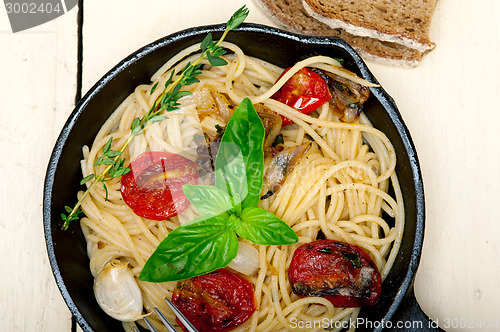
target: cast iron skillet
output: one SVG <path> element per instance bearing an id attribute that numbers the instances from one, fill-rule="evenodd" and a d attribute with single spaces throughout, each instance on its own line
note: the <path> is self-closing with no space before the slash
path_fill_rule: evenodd
<path id="1" fill-rule="evenodd" d="M 210 32 L 217 38 L 222 34 L 225 25 L 213 25 L 194 28 L 175 33 L 145 46 L 122 61 L 110 71 L 81 99 L 65 124 L 53 150 L 48 167 L 45 180 L 43 210 L 45 235 L 50 263 L 58 286 L 70 310 L 84 331 L 116 331 L 121 329 L 121 324 L 108 316 L 97 305 L 93 293 L 93 279 L 90 273 L 85 241 L 78 222 L 73 222 L 67 231 L 61 231 L 60 215 L 66 205 L 74 205 L 81 178 L 79 161 L 82 157 L 81 146 L 91 144 L 99 128 L 112 112 L 139 84 L 148 83 L 151 76 L 165 61 L 186 47 L 200 41 Z M 416 152 L 409 133 L 392 98 L 381 88 L 371 88 L 372 95 L 363 110 L 376 127 L 384 132 L 393 143 L 398 157 L 396 168 L 404 195 L 406 222 L 402 245 L 394 265 L 383 285 L 383 294 L 376 305 L 361 310 L 360 318 L 370 322 L 358 326 L 358 330 L 381 330 L 398 321 L 421 321 L 424 328 L 429 325 L 429 321 L 416 302 L 413 292 L 413 280 L 419 261 L 424 233 L 424 196 L 422 179 Z M 345 59 L 344 66 L 370 81 L 378 83 L 359 56 L 342 40 L 335 38 L 301 36 L 265 26 L 253 24 L 245 24 L 228 35 L 226 40 L 238 44 L 246 54 L 256 56 L 285 68 L 310 55 L 326 55 Z"/>

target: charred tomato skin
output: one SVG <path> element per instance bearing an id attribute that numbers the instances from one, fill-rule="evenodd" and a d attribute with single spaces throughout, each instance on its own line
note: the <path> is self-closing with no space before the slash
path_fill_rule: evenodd
<path id="1" fill-rule="evenodd" d="M 178 282 L 172 296 L 172 301 L 175 305 L 197 329 L 200 332 L 223 332 L 232 330 L 247 321 L 256 310 L 256 301 L 253 286 L 249 281 L 238 275 L 226 269 L 219 269 L 213 272 L 186 280 Z M 177 321 L 183 330 L 187 331 L 180 321 Z"/>
<path id="2" fill-rule="evenodd" d="M 342 242 L 325 239 L 305 244 L 296 249 L 293 255 L 288 273 L 293 292 L 300 297 L 318 296 L 326 298 L 336 307 L 357 307 L 375 304 L 380 296 L 382 288 L 381 281 L 381 275 L 372 259 L 358 246 Z"/>
<path id="3" fill-rule="evenodd" d="M 166 152 L 151 151 L 143 153 L 133 160 L 129 167 L 131 171 L 121 177 L 121 194 L 126 204 L 132 209 L 134 213 L 142 217 L 154 220 L 164 220 L 173 217 L 187 209 L 190 203 L 184 194 L 182 188 L 183 184 L 197 184 L 198 178 L 196 164 L 190 160 L 178 154 Z"/>
<path id="4" fill-rule="evenodd" d="M 327 102 L 332 99 L 328 86 L 324 79 L 318 74 L 305 67 L 295 73 L 271 98 L 281 102 L 305 114 L 309 114 Z M 282 127 L 294 123 L 289 119 L 282 116 Z M 286 68 L 280 77 L 284 75 L 290 68 Z"/>

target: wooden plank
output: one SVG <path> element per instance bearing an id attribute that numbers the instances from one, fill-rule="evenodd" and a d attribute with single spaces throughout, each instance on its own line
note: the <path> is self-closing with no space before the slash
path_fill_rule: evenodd
<path id="1" fill-rule="evenodd" d="M 0 20 L 0 44 L 2 48 L 0 55 L 0 71 L 2 75 L 0 86 L 2 93 L 0 100 L 0 146 L 1 156 L 0 199 L 2 206 L 2 217 L 0 221 L 0 259 L 6 268 L 0 273 L 0 331 L 70 331 L 71 316 L 58 290 L 50 269 L 44 242 L 42 219 L 42 196 L 45 171 L 52 147 L 64 122 L 74 106 L 76 82 L 76 9 L 52 22 L 23 32 L 13 34 L 2 10 Z"/>

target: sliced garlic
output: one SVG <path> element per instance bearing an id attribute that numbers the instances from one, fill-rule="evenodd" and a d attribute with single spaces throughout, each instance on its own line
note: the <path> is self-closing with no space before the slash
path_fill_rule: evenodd
<path id="1" fill-rule="evenodd" d="M 143 300 L 141 291 L 131 271 L 128 267 L 128 263 L 123 263 L 117 260 L 113 260 L 107 264 L 95 280 L 94 287 L 94 293 L 97 301 L 101 308 L 110 316 L 118 320 L 127 322 L 137 320 L 146 316 L 142 314 L 143 308 Z"/>
<path id="2" fill-rule="evenodd" d="M 252 245 L 246 242 L 239 241 L 238 251 L 236 256 L 228 265 L 228 267 L 236 271 L 246 275 L 251 275 L 257 272 L 259 267 L 259 253 L 257 249 Z"/>

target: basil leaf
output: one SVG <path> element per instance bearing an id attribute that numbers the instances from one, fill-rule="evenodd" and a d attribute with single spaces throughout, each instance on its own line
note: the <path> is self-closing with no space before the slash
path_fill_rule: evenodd
<path id="1" fill-rule="evenodd" d="M 232 209 L 233 205 L 231 202 L 231 197 L 224 191 L 216 187 L 211 186 L 191 185 L 187 184 L 182 186 L 183 192 L 188 199 L 196 208 L 200 213 L 207 217 L 217 216 Z"/>
<path id="2" fill-rule="evenodd" d="M 217 154 L 215 166 L 215 186 L 232 197 L 233 203 L 234 205 L 238 205 L 244 197 L 248 196 L 248 192 L 246 172 L 246 164 L 240 148 L 239 146 L 230 142 L 221 142 Z"/>
<path id="3" fill-rule="evenodd" d="M 267 245 L 284 245 L 296 243 L 298 242 L 298 237 L 294 231 L 283 221 L 270 212 L 259 208 L 245 208 L 242 212 L 240 218 L 241 219 L 240 226 L 235 232 L 240 236 L 256 244 Z"/>
<path id="4" fill-rule="evenodd" d="M 227 228 L 227 219 L 214 217 L 206 220 L 176 228 L 161 242 L 155 251 L 150 257 L 143 268 L 139 277 L 140 280 L 151 282 L 159 282 L 185 280 L 200 275 L 205 274 L 226 266 L 232 260 L 236 257 L 238 246 L 238 240 L 236 234 Z"/>
<path id="5" fill-rule="evenodd" d="M 240 227 L 241 223 L 241 219 L 235 215 L 231 213 L 227 219 L 227 229 L 233 231 L 234 231 Z"/>
<path id="6" fill-rule="evenodd" d="M 264 158 L 263 145 L 265 136 L 264 127 L 261 120 L 251 102 L 247 97 L 239 105 L 226 127 L 216 159 L 215 168 L 220 170 L 230 161 L 231 156 L 236 157 L 234 149 L 230 143 L 237 145 L 241 152 L 245 167 L 246 176 L 242 179 L 236 179 L 239 174 L 232 174 L 233 168 L 229 168 L 225 170 L 224 174 L 229 186 L 234 189 L 239 188 L 245 188 L 239 183 L 233 184 L 233 181 L 237 181 L 246 180 L 247 192 L 242 191 L 238 193 L 242 200 L 242 208 L 249 207 L 255 207 L 259 201 L 262 187 L 264 168 Z M 215 185 L 222 189 L 226 184 L 221 173 L 216 173 L 216 180 Z M 236 195 L 230 193 L 233 197 Z"/>

